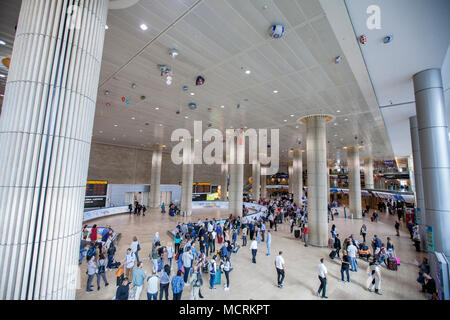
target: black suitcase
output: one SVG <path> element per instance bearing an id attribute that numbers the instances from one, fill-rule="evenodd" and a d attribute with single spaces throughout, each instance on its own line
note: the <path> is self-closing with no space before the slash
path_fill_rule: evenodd
<path id="1" fill-rule="evenodd" d="M 300 230 L 294 230 L 294 234 L 295 238 L 300 238 Z"/>
<path id="2" fill-rule="evenodd" d="M 333 259 L 335 258 L 337 253 L 336 254 L 336 250 L 334 250 L 330 252 L 329 256 L 332 260 Z"/>

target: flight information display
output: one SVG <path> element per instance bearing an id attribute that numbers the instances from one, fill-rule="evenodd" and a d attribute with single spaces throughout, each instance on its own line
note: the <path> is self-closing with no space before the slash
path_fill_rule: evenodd
<path id="1" fill-rule="evenodd" d="M 107 181 L 87 181 L 86 188 L 86 196 L 106 196 L 107 194 Z"/>

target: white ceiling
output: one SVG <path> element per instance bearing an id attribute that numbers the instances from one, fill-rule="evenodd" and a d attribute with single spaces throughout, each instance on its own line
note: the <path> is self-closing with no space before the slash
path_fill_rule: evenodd
<path id="1" fill-rule="evenodd" d="M 365 33 L 368 42 L 360 47 L 384 118 L 395 156 L 406 156 L 411 154 L 409 123 L 408 117 L 415 115 L 415 103 L 412 77 L 415 73 L 430 68 L 441 68 L 450 43 L 450 0 L 376 0 L 345 0 L 346 5 L 357 37 Z M 381 29 L 368 30 L 366 23 L 369 16 L 366 12 L 367 7 L 374 4 L 379 5 L 381 12 Z M 393 35 L 393 41 L 388 44 L 383 44 L 383 38 L 387 35 Z"/>
<path id="2" fill-rule="evenodd" d="M 366 74 L 363 62 L 347 61 L 355 56 L 355 49 L 342 48 L 319 0 L 169 0 L 159 1 L 141 0 L 138 4 L 122 10 L 110 10 L 108 17 L 97 106 L 94 126 L 93 141 L 113 144 L 146 147 L 155 143 L 170 145 L 170 133 L 177 128 L 193 129 L 193 120 L 202 120 L 204 131 L 210 122 L 213 128 L 280 128 L 281 160 L 287 160 L 287 149 L 298 146 L 298 140 L 305 141 L 305 126 L 297 123 L 297 119 L 308 114 L 330 113 L 336 118 L 328 125 L 329 157 L 343 161 L 346 157 L 342 146 L 363 142 L 362 157 L 371 156 L 380 159 L 393 157 L 392 150 L 378 106 L 368 101 L 368 88 L 360 83 L 361 74 L 355 78 L 355 65 Z M 166 85 L 157 68 L 157 64 L 167 64 L 174 70 L 174 80 L 171 86 Z M 273 40 L 267 33 L 273 23 L 282 23 L 287 30 L 283 39 Z M 203 86 L 195 87 L 195 77 L 201 74 L 207 81 Z M 174 61 L 167 52 L 174 46 L 181 53 Z M 11 22 L 6 24 L 1 20 L 0 32 L 10 29 Z M 189 110 L 188 102 L 197 102 L 198 110 Z M 352 28 L 344 37 L 356 40 Z M 334 58 L 342 55 L 342 63 L 334 64 Z M 128 105 L 120 100 L 124 95 L 132 102 Z M 143 31 L 138 27 L 144 22 L 149 30 Z M 188 93 L 181 90 L 184 85 L 190 86 Z M 246 68 L 251 70 L 250 76 L 243 73 Z M 14 2 L 17 14 L 20 1 Z M 141 95 L 148 97 L 144 102 L 139 99 Z M 131 83 L 136 83 L 136 89 L 131 88 Z M 109 90 L 110 94 L 106 96 L 104 90 Z"/>

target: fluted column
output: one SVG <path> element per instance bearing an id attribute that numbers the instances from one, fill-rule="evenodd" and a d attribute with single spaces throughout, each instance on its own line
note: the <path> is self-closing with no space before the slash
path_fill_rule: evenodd
<path id="1" fill-rule="evenodd" d="M 365 188 L 368 189 L 374 189 L 374 185 L 373 166 L 373 160 L 372 158 L 368 158 L 364 160 L 364 174 Z"/>
<path id="2" fill-rule="evenodd" d="M 293 174 L 293 166 L 291 162 L 292 161 L 289 161 L 288 166 L 288 191 L 289 193 L 293 193 L 293 183 L 294 179 Z"/>
<path id="3" fill-rule="evenodd" d="M 261 200 L 260 199 L 260 181 L 261 167 L 259 161 L 255 161 L 252 165 L 252 193 L 253 199 L 251 200 L 257 201 Z"/>
<path id="4" fill-rule="evenodd" d="M 360 170 L 359 146 L 349 146 L 351 147 L 346 147 L 347 151 L 347 158 L 349 173 L 348 172 L 349 190 L 349 210 L 354 219 L 362 219 L 361 191 Z"/>
<path id="5" fill-rule="evenodd" d="M 223 163 L 221 166 L 221 198 L 220 196 L 221 201 L 227 201 L 228 182 L 228 167 L 227 163 Z"/>
<path id="6" fill-rule="evenodd" d="M 79 250 L 90 148 L 103 47 L 108 0 L 86 0 L 73 7 L 70 1 L 23 0 L 20 12 L 0 122 L 0 262 L 0 300 L 13 299 L 74 299 L 78 272 Z"/>
<path id="7" fill-rule="evenodd" d="M 450 163 L 448 133 L 448 125 L 446 119 L 446 109 L 444 99 L 442 78 L 440 69 L 428 69 L 415 74 L 413 78 L 416 106 L 416 111 L 418 127 L 423 186 L 426 211 L 426 216 L 427 226 L 433 227 L 434 245 L 434 250 L 428 246 L 428 251 L 435 251 L 440 252 L 450 258 L 450 238 L 448 234 L 450 227 Z"/>
<path id="8" fill-rule="evenodd" d="M 326 170 L 327 166 L 326 137 L 326 122 L 332 119 L 326 115 L 313 115 L 301 119 L 307 126 L 307 163 L 308 185 L 308 213 L 310 236 L 310 244 L 314 246 L 324 247 L 328 245 L 328 231 L 327 208 L 327 174 Z"/>
<path id="9" fill-rule="evenodd" d="M 410 190 L 410 191 L 415 193 L 415 180 L 414 176 L 413 159 L 411 154 L 409 157 L 408 155 L 408 168 L 409 178 L 410 184 L 409 182 Z"/>
<path id="10" fill-rule="evenodd" d="M 244 145 L 236 142 L 243 138 L 243 134 L 238 131 L 240 130 L 235 130 L 235 135 L 238 137 L 234 137 L 231 142 L 235 144 L 235 152 L 227 153 L 227 161 L 229 164 L 230 177 L 229 194 L 229 214 L 230 214 L 236 217 L 244 215 L 242 211 L 243 203 L 244 172 L 245 152 Z"/>
<path id="11" fill-rule="evenodd" d="M 161 173 L 162 153 L 163 145 L 155 145 L 152 156 L 151 180 L 150 193 L 150 208 L 157 208 L 161 205 L 160 200 L 160 183 Z"/>
<path id="12" fill-rule="evenodd" d="M 192 216 L 192 195 L 193 183 L 194 161 L 194 148 L 192 148 L 192 153 L 187 152 L 183 153 L 182 176 L 182 187 L 181 200 L 181 204 L 180 208 L 181 212 L 187 216 Z"/>
<path id="13" fill-rule="evenodd" d="M 425 251 L 427 251 L 426 226 L 427 225 L 426 218 L 426 213 L 424 195 L 422 172 L 422 165 L 420 152 L 419 133 L 418 131 L 417 116 L 409 117 L 410 125 L 411 141 L 414 170 L 415 190 L 415 209 L 419 211 L 416 214 L 416 221 L 419 226 L 419 231 L 421 238 L 421 248 Z"/>
<path id="14" fill-rule="evenodd" d="M 265 167 L 261 167 L 261 198 L 266 199 L 267 199 L 267 187 L 266 189 L 267 181 L 266 169 Z"/>
<path id="15" fill-rule="evenodd" d="M 302 207 L 303 185 L 303 169 L 302 156 L 303 150 L 293 150 L 292 153 L 293 153 L 292 176 L 292 192 L 294 196 L 294 201 L 298 207 Z"/>

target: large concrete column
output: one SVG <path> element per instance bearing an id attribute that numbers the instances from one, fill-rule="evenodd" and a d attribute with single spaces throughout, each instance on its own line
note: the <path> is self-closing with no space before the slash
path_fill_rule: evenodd
<path id="1" fill-rule="evenodd" d="M 192 153 L 186 152 L 186 154 L 183 154 L 182 175 L 182 182 L 181 205 L 181 209 L 180 207 L 181 212 L 187 216 L 192 216 L 192 195 L 193 183 L 194 161 L 194 153 L 192 147 Z"/>
<path id="2" fill-rule="evenodd" d="M 310 236 L 310 244 L 314 246 L 324 247 L 328 245 L 328 232 L 327 209 L 327 174 L 326 170 L 327 166 L 326 137 L 326 122 L 332 119 L 329 115 L 315 115 L 302 118 L 301 121 L 307 124 L 307 163 L 308 185 L 308 213 Z"/>
<path id="3" fill-rule="evenodd" d="M 417 116 L 409 117 L 410 125 L 411 141 L 414 170 L 415 190 L 415 204 L 416 210 L 420 211 L 416 216 L 417 221 L 416 221 L 419 225 L 419 230 L 421 238 L 421 248 L 425 251 L 427 251 L 426 230 L 426 213 L 424 195 L 422 172 L 422 165 L 420 152 L 419 133 L 418 131 Z"/>
<path id="4" fill-rule="evenodd" d="M 252 193 L 253 199 L 251 200 L 257 201 L 261 200 L 260 199 L 260 181 L 261 167 L 259 161 L 257 161 L 252 164 Z"/>
<path id="5" fill-rule="evenodd" d="M 450 259 L 450 238 L 448 234 L 450 227 L 450 163 L 448 133 L 448 127 L 446 119 L 446 114 L 443 91 L 443 87 L 440 69 L 428 69 L 413 75 L 416 106 L 416 111 L 418 126 L 421 162 L 422 166 L 422 173 L 427 225 L 433 227 L 434 245 L 434 251 L 442 252 Z M 432 248 L 428 247 L 428 251 L 433 251 Z"/>
<path id="6" fill-rule="evenodd" d="M 223 201 L 227 201 L 228 181 L 228 167 L 227 163 L 223 163 L 221 166 L 221 196 L 220 200 Z"/>
<path id="7" fill-rule="evenodd" d="M 292 176 L 292 192 L 294 196 L 293 198 L 298 207 L 302 207 L 303 185 L 303 169 L 302 156 L 303 150 L 293 150 L 292 153 L 293 153 Z"/>
<path id="8" fill-rule="evenodd" d="M 290 160 L 288 164 L 288 178 L 289 176 L 288 185 L 288 191 L 289 193 L 293 193 L 293 183 L 294 179 L 293 176 L 293 165 Z"/>
<path id="9" fill-rule="evenodd" d="M 410 191 L 415 193 L 415 180 L 414 176 L 413 159 L 411 154 L 409 157 L 408 155 L 408 166 L 409 178 L 410 184 L 409 182 L 410 189 L 409 189 Z"/>
<path id="10" fill-rule="evenodd" d="M 329 169 L 327 166 L 327 199 L 328 203 L 331 203 L 331 199 L 330 186 L 330 180 Z"/>
<path id="11" fill-rule="evenodd" d="M 368 189 L 374 189 L 374 185 L 373 166 L 373 159 L 371 158 L 369 158 L 364 160 L 364 174 L 365 188 Z"/>
<path id="12" fill-rule="evenodd" d="M 243 140 L 244 138 L 243 134 L 238 131 L 240 130 L 234 130 L 235 136 L 228 140 L 227 136 L 227 144 L 234 143 L 234 152 L 228 152 L 229 148 L 227 148 L 227 161 L 229 164 L 230 177 L 229 194 L 229 214 L 238 217 L 238 216 L 242 217 L 243 198 L 244 176 L 245 151 L 244 147 L 244 143 L 240 144 L 237 142 Z"/>
<path id="13" fill-rule="evenodd" d="M 108 0 L 87 0 L 74 7 L 67 1 L 23 0 L 20 12 L 0 122 L 0 260 L 0 300 L 17 299 L 75 299 L 80 239 L 91 142 L 108 5 Z"/>
<path id="14" fill-rule="evenodd" d="M 160 145 L 155 145 L 152 156 L 151 180 L 150 193 L 150 208 L 157 208 L 161 205 L 160 200 L 160 184 L 161 172 L 162 154 L 162 150 L 164 146 Z"/>
<path id="15" fill-rule="evenodd" d="M 349 210 L 350 214 L 353 214 L 353 219 L 362 219 L 361 193 L 360 170 L 359 146 L 350 146 L 346 147 L 347 151 L 347 158 L 348 166 L 349 174 L 348 172 L 349 188 Z"/>
<path id="16" fill-rule="evenodd" d="M 261 198 L 266 199 L 267 199 L 267 191 L 266 187 L 267 181 L 266 169 L 265 167 L 261 167 Z"/>

